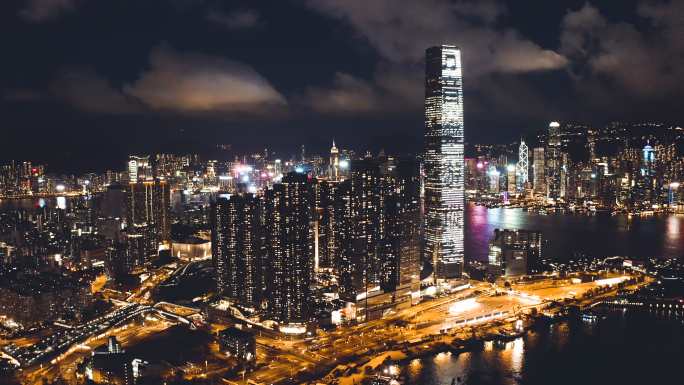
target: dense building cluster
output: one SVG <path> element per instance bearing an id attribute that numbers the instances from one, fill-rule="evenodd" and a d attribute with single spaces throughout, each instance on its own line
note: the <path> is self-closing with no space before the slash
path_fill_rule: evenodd
<path id="1" fill-rule="evenodd" d="M 92 299 L 89 279 L 79 279 L 74 276 L 57 274 L 32 270 L 13 270 L 4 274 L 0 280 L 0 314 L 10 314 L 14 321 L 26 327 L 31 327 L 40 325 L 49 320 L 68 320 L 74 323 L 78 323 L 84 319 L 83 311 L 87 308 Z"/>
<path id="2" fill-rule="evenodd" d="M 264 316 L 285 324 L 310 322 L 320 310 L 340 311 L 346 303 L 355 305 L 362 300 L 366 300 L 369 294 L 387 294 L 385 306 L 358 314 L 356 310 L 345 316 L 353 320 L 382 316 L 382 311 L 399 304 L 411 304 L 411 298 L 419 293 L 420 253 L 420 180 L 418 162 L 382 156 L 351 160 L 349 178 L 340 178 L 331 166 L 330 174 L 317 176 L 292 170 L 268 188 L 252 193 L 240 186 L 230 193 L 219 194 L 212 208 L 212 252 L 217 278 L 217 289 L 244 309 L 265 311 Z M 326 292 L 331 301 L 321 306 L 316 300 L 318 292 Z"/>
<path id="3" fill-rule="evenodd" d="M 659 124 L 631 124 L 613 123 L 599 130 L 577 124 L 552 122 L 549 127 L 538 135 L 530 155 L 528 144 L 523 141 L 509 146 L 475 146 L 475 156 L 466 160 L 466 188 L 470 196 L 478 200 L 503 203 L 527 203 L 536 202 L 551 208 L 590 210 L 600 209 L 633 213 L 660 211 L 681 211 L 682 207 L 679 190 L 680 182 L 684 176 L 684 158 L 680 149 L 682 142 L 682 128 Z"/>

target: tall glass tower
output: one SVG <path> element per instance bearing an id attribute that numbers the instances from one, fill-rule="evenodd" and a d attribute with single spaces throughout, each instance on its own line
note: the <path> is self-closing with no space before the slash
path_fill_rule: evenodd
<path id="1" fill-rule="evenodd" d="M 547 197 L 555 200 L 562 197 L 561 191 L 562 171 L 561 125 L 557 122 L 551 122 L 549 126 L 547 146 L 545 152 L 547 186 Z"/>
<path id="2" fill-rule="evenodd" d="M 433 262 L 435 280 L 442 280 L 461 277 L 463 271 L 464 253 L 464 132 L 462 77 L 460 49 L 453 46 L 444 45 L 426 49 L 425 128 L 424 178 L 425 200 L 425 232 L 426 240 L 425 257 Z"/>

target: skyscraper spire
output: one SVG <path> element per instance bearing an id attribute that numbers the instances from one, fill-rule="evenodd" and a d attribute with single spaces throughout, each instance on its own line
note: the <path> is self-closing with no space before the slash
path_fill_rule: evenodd
<path id="1" fill-rule="evenodd" d="M 331 180 L 338 180 L 339 176 L 339 151 L 335 144 L 334 138 L 333 140 L 332 145 L 330 153 L 329 176 Z"/>

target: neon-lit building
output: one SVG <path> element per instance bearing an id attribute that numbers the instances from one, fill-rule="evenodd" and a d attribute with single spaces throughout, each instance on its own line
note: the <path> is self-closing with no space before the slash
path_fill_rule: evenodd
<path id="1" fill-rule="evenodd" d="M 424 169 L 425 173 L 424 183 L 425 195 L 425 232 L 426 240 L 425 257 L 433 262 L 435 279 L 443 279 L 458 278 L 462 275 L 464 258 L 464 134 L 461 54 L 460 49 L 447 45 L 429 48 L 426 53 L 425 136 Z"/>

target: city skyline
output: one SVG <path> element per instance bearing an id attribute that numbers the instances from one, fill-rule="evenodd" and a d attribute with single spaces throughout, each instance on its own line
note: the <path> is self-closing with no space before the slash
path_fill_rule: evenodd
<path id="1" fill-rule="evenodd" d="M 458 1 L 400 2 L 398 7 L 381 0 L 363 12 L 354 1 L 317 0 L 263 5 L 244 2 L 172 1 L 120 2 L 116 5 L 86 1 L 26 0 L 2 4 L 3 41 L 8 53 L 0 72 L 0 111 L 3 116 L 3 159 L 37 159 L 61 170 L 110 167 L 129 153 L 174 152 L 190 146 L 194 152 L 210 152 L 218 142 L 251 151 L 259 150 L 257 142 L 267 136 L 271 148 L 282 153 L 303 144 L 320 153 L 332 137 L 352 148 L 420 153 L 421 121 L 423 48 L 447 42 L 461 47 L 465 53 L 466 97 L 469 101 L 467 142 L 507 142 L 540 129 L 549 121 L 578 121 L 599 127 L 610 121 L 660 121 L 677 124 L 681 117 L 676 106 L 680 75 L 677 51 L 678 24 L 667 15 L 677 14 L 680 1 L 629 1 L 609 5 L 596 2 L 573 1 L 562 4 L 537 4 L 532 8 L 509 1 Z M 38 140 L 19 152 L 20 144 L 29 133 Z M 118 33 L 121 20 L 126 20 L 126 34 Z M 148 29 L 150 19 L 164 21 Z M 93 23 L 105 17 L 112 22 Z M 96 129 L 102 141 L 91 136 Z"/>
<path id="2" fill-rule="evenodd" d="M 10 385 L 294 385 L 532 384 L 669 383 L 679 377 L 677 360 L 684 356 L 684 133 L 680 104 L 684 74 L 684 0 L 526 2 L 511 0 L 287 0 L 272 2 L 201 0 L 18 0 L 0 4 L 0 39 L 6 54 L 0 62 L 0 383 Z"/>

